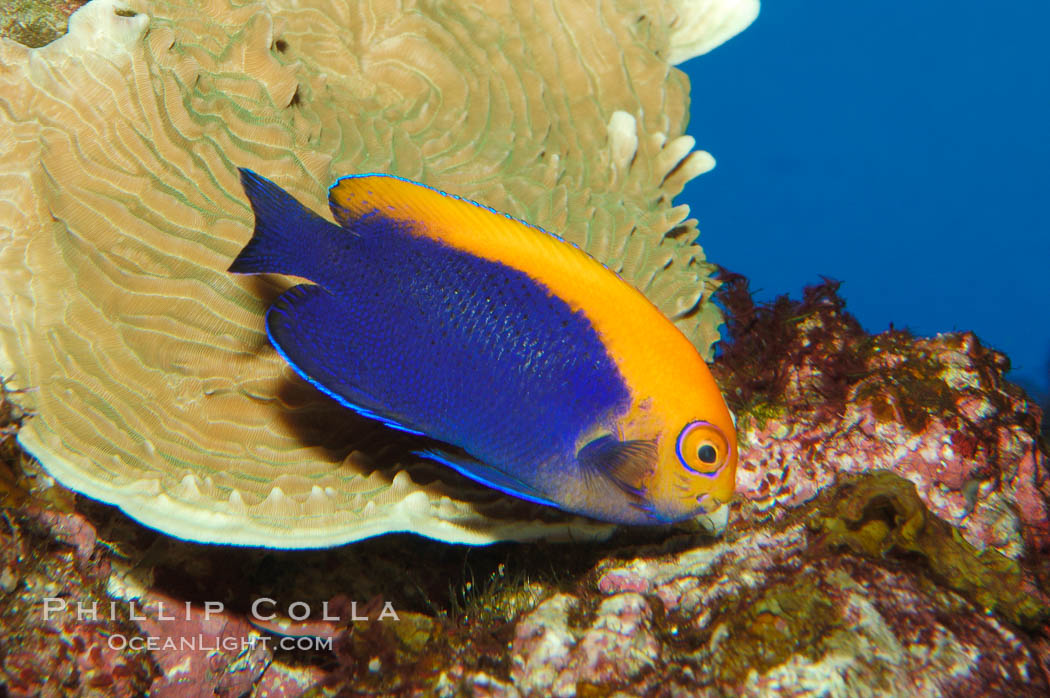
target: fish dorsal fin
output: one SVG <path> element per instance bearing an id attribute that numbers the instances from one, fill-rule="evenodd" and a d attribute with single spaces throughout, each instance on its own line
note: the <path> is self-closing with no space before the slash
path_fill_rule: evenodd
<path id="1" fill-rule="evenodd" d="M 392 226 L 419 236 L 437 240 L 462 251 L 516 268 L 542 282 L 568 274 L 586 284 L 590 274 L 600 277 L 616 275 L 585 252 L 557 235 L 478 203 L 412 181 L 389 175 L 371 174 L 342 177 L 329 190 L 330 207 L 337 222 L 351 230 L 366 229 L 389 230 Z M 385 225 L 373 225 L 381 221 Z"/>
<path id="2" fill-rule="evenodd" d="M 644 488 L 644 482 L 656 467 L 658 452 L 655 440 L 635 440 L 621 441 L 610 435 L 605 435 L 587 443 L 577 452 L 577 460 L 584 472 L 590 475 L 599 475 L 611 481 L 628 495 L 642 496 Z"/>

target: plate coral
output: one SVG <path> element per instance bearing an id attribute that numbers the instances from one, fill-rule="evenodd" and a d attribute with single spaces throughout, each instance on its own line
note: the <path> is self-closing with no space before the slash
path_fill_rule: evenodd
<path id="1" fill-rule="evenodd" d="M 399 529 L 456 542 L 482 543 L 511 538 L 602 535 L 609 528 L 518 503 L 423 465 L 371 424 L 353 417 L 295 377 L 266 343 L 261 314 L 289 280 L 234 279 L 224 271 L 251 233 L 251 213 L 236 181 L 238 165 L 265 174 L 315 210 L 322 210 L 326 187 L 341 174 L 370 171 L 396 173 L 482 202 L 567 236 L 647 294 L 707 354 L 721 318 L 708 297 L 714 286 L 686 206 L 671 205 L 684 183 L 714 164 L 684 133 L 689 83 L 670 63 L 707 49 L 745 25 L 752 2 L 673 4 L 493 2 L 476 5 L 377 2 L 163 2 L 94 0 L 71 16 L 68 35 L 37 49 L 0 39 L 0 370 L 23 395 L 32 414 L 17 438 L 62 483 L 175 536 L 202 541 L 287 547 L 327 546 Z"/>

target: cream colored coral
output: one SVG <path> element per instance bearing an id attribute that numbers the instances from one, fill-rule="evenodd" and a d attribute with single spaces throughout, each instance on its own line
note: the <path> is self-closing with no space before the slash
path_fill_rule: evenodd
<path id="1" fill-rule="evenodd" d="M 687 80 L 666 62 L 674 11 L 658 2 L 643 12 L 623 6 L 565 1 L 453 3 L 293 1 L 262 3 L 93 0 L 71 18 L 68 36 L 37 50 L 0 39 L 0 371 L 28 389 L 35 413 L 18 438 L 58 480 L 173 535 L 194 540 L 287 547 L 327 546 L 399 529 L 460 542 L 601 535 L 610 528 L 510 499 L 410 457 L 395 435 L 340 408 L 296 377 L 269 346 L 263 330 L 262 313 L 289 280 L 233 277 L 224 270 L 250 236 L 252 217 L 234 169 L 246 166 L 270 178 L 317 211 L 325 211 L 326 188 L 338 175 L 367 171 L 393 172 L 483 202 L 565 235 L 617 270 L 649 295 L 706 352 L 717 336 L 718 311 L 703 299 L 712 286 L 687 208 L 669 203 L 685 182 L 712 164 L 683 133 Z"/>
<path id="2" fill-rule="evenodd" d="M 668 57 L 670 62 L 676 64 L 708 52 L 745 29 L 758 17 L 760 6 L 759 0 L 671 0 L 677 15 L 672 22 L 671 45 Z"/>

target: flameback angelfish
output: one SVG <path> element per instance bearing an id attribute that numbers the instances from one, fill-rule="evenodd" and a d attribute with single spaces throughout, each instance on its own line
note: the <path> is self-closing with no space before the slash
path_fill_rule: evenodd
<path id="1" fill-rule="evenodd" d="M 612 522 L 638 524 L 670 522 L 709 512 L 731 498 L 738 451 L 733 421 L 707 365 L 692 344 L 645 296 L 582 250 L 537 227 L 468 200 L 390 175 L 353 175 L 338 180 L 328 191 L 335 224 L 313 213 L 269 180 L 242 168 L 241 177 L 256 217 L 254 236 L 229 268 L 236 273 L 277 273 L 305 278 L 313 283 L 294 286 L 279 297 L 266 314 L 266 328 L 273 346 L 302 377 L 348 408 L 400 430 L 428 437 L 418 455 L 438 461 L 474 480 L 520 498 Z"/>

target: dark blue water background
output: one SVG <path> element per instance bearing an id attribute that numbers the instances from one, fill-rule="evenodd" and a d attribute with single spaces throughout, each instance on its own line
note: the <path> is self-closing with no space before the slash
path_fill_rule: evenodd
<path id="1" fill-rule="evenodd" d="M 842 280 L 847 306 L 870 332 L 904 326 L 921 335 L 972 329 L 988 344 L 1008 353 L 1014 368 L 1010 376 L 1045 403 L 1050 387 L 1050 41 L 1050 2 L 1003 3 L 969 0 L 887 3 L 868 0 L 781 0 L 764 3 L 757 23 L 723 46 L 682 66 L 693 82 L 690 134 L 719 161 L 714 171 L 693 181 L 677 201 L 689 204 L 700 223 L 701 243 L 710 259 L 749 277 L 761 300 L 799 291 L 823 275 Z"/>

